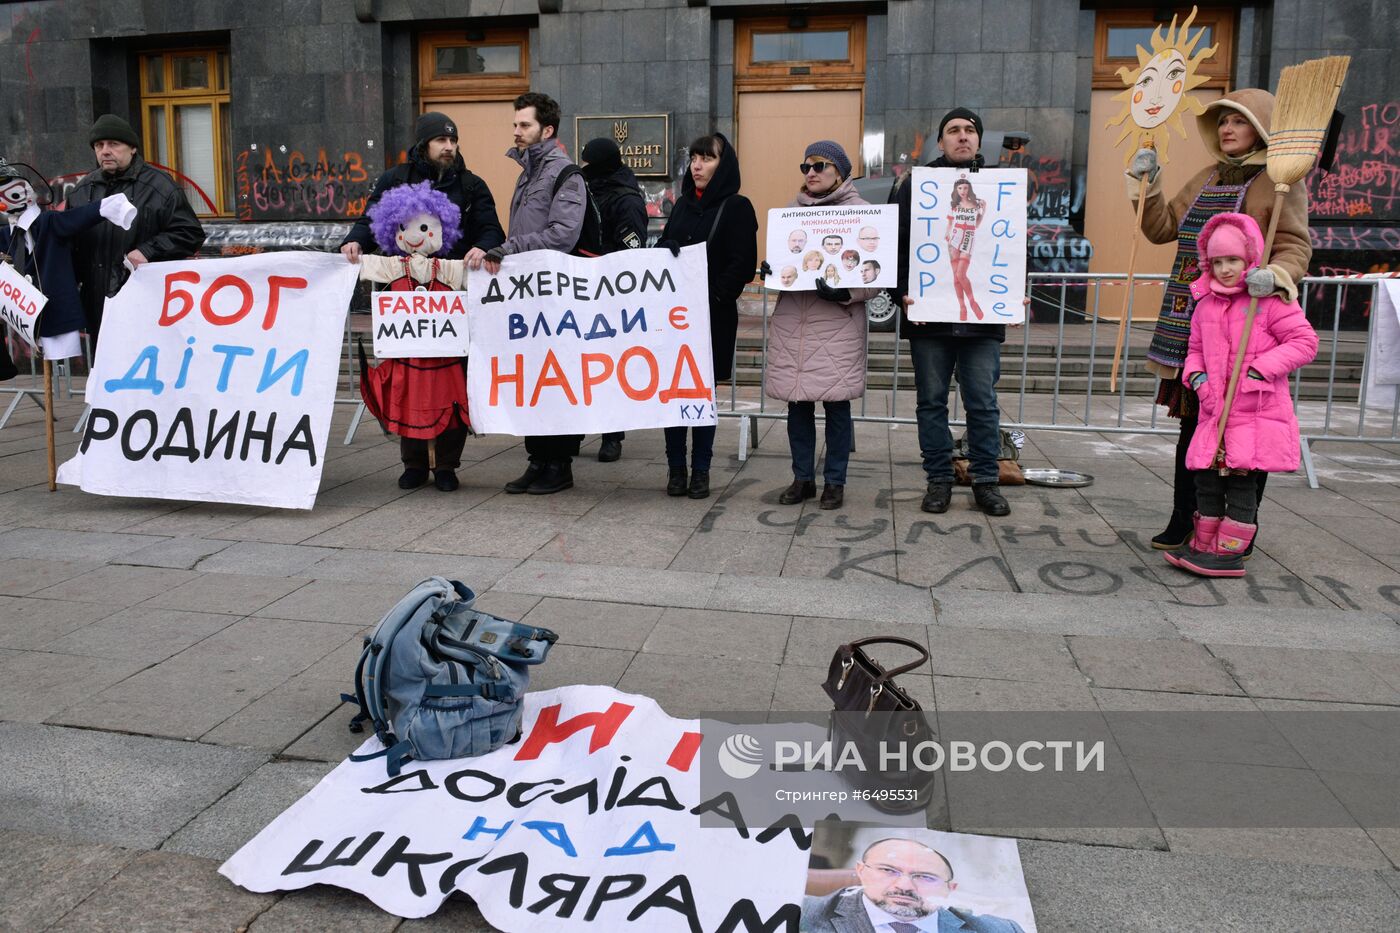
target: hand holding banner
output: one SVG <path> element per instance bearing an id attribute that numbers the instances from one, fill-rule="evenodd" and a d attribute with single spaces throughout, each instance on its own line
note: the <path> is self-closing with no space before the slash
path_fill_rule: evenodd
<path id="1" fill-rule="evenodd" d="M 1019 324 L 1025 321 L 1026 232 L 1027 222 L 1027 172 L 1023 169 L 998 169 L 975 172 L 947 167 L 914 169 L 909 184 L 913 185 L 909 265 L 909 296 L 914 299 L 908 314 L 910 321 L 982 324 Z"/>
<path id="2" fill-rule="evenodd" d="M 223 259 L 156 263 L 140 266 L 117 295 L 107 300 L 101 341 L 85 395 L 91 410 L 78 454 L 60 468 L 58 480 L 98 494 L 311 508 L 318 488 L 341 358 L 344 320 L 357 270 L 337 254 L 272 253 Z"/>
<path id="3" fill-rule="evenodd" d="M 627 250 L 592 259 L 544 250 L 509 255 L 496 276 L 483 269 L 468 272 L 469 311 L 472 322 L 468 390 L 472 424 L 476 432 L 522 435 L 576 434 L 716 423 L 705 245 L 686 247 L 676 259 L 663 250 Z"/>
<path id="4" fill-rule="evenodd" d="M 774 272 L 763 282 L 767 288 L 782 291 L 816 290 L 815 280 L 820 276 L 833 288 L 884 288 L 897 286 L 899 225 L 898 205 L 833 205 L 796 208 L 777 208 L 768 211 L 767 259 Z"/>

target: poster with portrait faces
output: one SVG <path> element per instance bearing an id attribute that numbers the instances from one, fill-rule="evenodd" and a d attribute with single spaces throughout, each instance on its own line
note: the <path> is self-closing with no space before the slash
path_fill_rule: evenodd
<path id="1" fill-rule="evenodd" d="M 898 205 L 832 205 L 801 208 L 780 208 L 769 210 L 766 259 L 774 272 L 764 282 L 768 288 L 781 291 L 816 290 L 816 279 L 821 278 L 834 288 L 885 288 L 897 285 L 898 229 Z"/>
<path id="2" fill-rule="evenodd" d="M 1025 320 L 1027 233 L 1027 173 L 1025 169 L 993 169 L 974 172 L 963 169 L 918 167 L 911 175 L 912 188 L 908 294 L 915 300 L 908 313 L 910 321 L 979 324 L 1020 324 Z"/>
<path id="3" fill-rule="evenodd" d="M 999 933 L 1034 933 L 1037 929 L 1015 839 L 829 820 L 815 823 L 799 928 L 802 932 L 904 928 L 901 923 L 918 930 L 984 930 Z"/>

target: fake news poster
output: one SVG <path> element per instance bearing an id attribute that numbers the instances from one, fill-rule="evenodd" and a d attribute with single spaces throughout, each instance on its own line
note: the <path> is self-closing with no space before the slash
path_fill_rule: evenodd
<path id="1" fill-rule="evenodd" d="M 527 435 L 577 434 L 716 423 L 705 246 L 701 244 L 684 248 L 678 258 L 663 250 L 626 250 L 595 258 L 582 258 L 552 251 L 532 251 L 507 256 L 495 277 L 484 269 L 468 271 L 468 285 L 471 346 L 467 378 L 472 427 L 477 433 Z"/>
<path id="2" fill-rule="evenodd" d="M 338 255 L 300 252 L 148 264 L 139 267 L 117 295 L 106 301 L 102 336 L 85 395 L 90 411 L 78 454 L 59 468 L 58 480 L 97 494 L 246 504 L 311 509 L 319 485 L 340 365 L 344 320 L 358 270 Z"/>
<path id="3" fill-rule="evenodd" d="M 0 262 L 0 318 L 27 346 L 37 349 L 39 316 L 47 302 L 47 297 L 8 263 Z"/>
<path id="4" fill-rule="evenodd" d="M 345 761 L 223 864 L 221 874 L 257 893 L 329 884 L 360 892 L 386 911 L 406 918 L 433 913 L 454 890 L 469 894 L 492 925 L 502 930 L 688 933 L 695 931 L 796 931 L 811 835 L 796 820 L 747 824 L 734 794 L 705 799 L 701 792 L 701 737 L 698 721 L 671 718 L 652 699 L 602 686 L 572 686 L 525 695 L 522 740 L 477 758 L 409 763 L 398 777 L 388 777 L 383 760 Z M 362 755 L 383 747 L 373 737 L 358 750 Z M 702 815 L 720 824 L 701 828 Z"/>
<path id="5" fill-rule="evenodd" d="M 909 295 L 915 299 L 907 314 L 911 321 L 983 324 L 1015 324 L 1024 322 L 1027 233 L 1027 173 L 1025 169 L 994 169 L 971 172 L 962 169 L 917 167 L 912 173 Z"/>
<path id="6" fill-rule="evenodd" d="M 835 288 L 888 288 L 897 286 L 898 268 L 898 205 L 832 205 L 800 208 L 775 208 L 768 212 L 766 255 L 773 274 L 764 281 L 767 288 L 782 291 L 815 290 L 818 276 Z"/>

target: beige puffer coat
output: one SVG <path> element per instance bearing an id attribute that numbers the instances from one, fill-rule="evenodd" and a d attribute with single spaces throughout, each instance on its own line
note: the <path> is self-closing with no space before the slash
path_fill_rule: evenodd
<path id="1" fill-rule="evenodd" d="M 782 401 L 841 401 L 863 396 L 867 329 L 864 302 L 878 293 L 879 289 L 850 289 L 851 300 L 843 305 L 822 300 L 815 291 L 781 292 L 770 321 L 767 360 L 766 395 Z M 802 190 L 788 207 L 866 204 L 848 179 L 831 192 L 817 198 Z"/>

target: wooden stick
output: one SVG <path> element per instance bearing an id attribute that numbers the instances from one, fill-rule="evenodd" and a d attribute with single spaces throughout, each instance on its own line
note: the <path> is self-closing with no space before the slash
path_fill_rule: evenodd
<path id="1" fill-rule="evenodd" d="M 1117 381 L 1132 305 L 1136 258 L 1142 227 L 1147 189 L 1149 184 L 1148 176 L 1140 176 L 1136 216 L 1131 242 L 1126 284 L 1125 299 L 1116 336 L 1110 379 L 1110 392 L 1117 392 Z M 1154 141 L 1149 137 L 1143 140 L 1142 148 L 1155 148 Z"/>
<path id="2" fill-rule="evenodd" d="M 1133 237 L 1131 243 L 1130 254 L 1126 284 L 1125 299 L 1117 331 L 1110 378 L 1110 392 L 1117 392 L 1117 379 L 1132 306 L 1136 257 L 1139 239 L 1138 235 L 1142 224 L 1148 179 L 1144 176 L 1140 181 L 1139 198 Z"/>
<path id="3" fill-rule="evenodd" d="M 54 400 L 53 388 L 52 365 L 51 361 L 46 357 L 43 362 L 45 405 L 45 429 L 47 453 L 48 487 L 51 492 L 56 491 L 56 464 Z"/>
<path id="4" fill-rule="evenodd" d="M 1236 395 L 1254 320 L 1256 316 L 1260 298 L 1251 297 L 1243 326 L 1240 342 L 1236 351 L 1217 429 L 1215 465 L 1221 469 L 1225 469 L 1224 437 L 1231 406 Z M 1275 185 L 1275 196 L 1263 252 L 1257 268 L 1267 268 L 1285 196 L 1291 187 L 1287 184 L 1279 183 Z"/>

